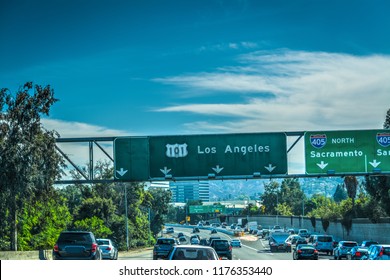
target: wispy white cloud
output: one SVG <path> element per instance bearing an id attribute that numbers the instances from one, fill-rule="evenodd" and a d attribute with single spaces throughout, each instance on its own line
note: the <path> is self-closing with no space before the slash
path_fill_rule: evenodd
<path id="1" fill-rule="evenodd" d="M 241 42 L 236 42 L 224 43 L 209 45 L 205 45 L 200 47 L 199 50 L 203 52 L 204 51 L 222 51 L 231 49 L 234 50 L 238 50 L 242 49 L 243 50 L 254 49 L 259 47 L 259 44 L 255 42 L 245 41 Z"/>
<path id="2" fill-rule="evenodd" d="M 73 122 L 55 119 L 48 119 L 46 118 L 42 120 L 43 126 L 48 130 L 54 130 L 58 132 L 62 138 L 67 138 L 90 137 L 103 137 L 108 136 L 106 137 L 119 136 L 126 136 L 131 134 L 125 131 L 112 129 L 100 126 L 79 122 Z"/>
<path id="3" fill-rule="evenodd" d="M 252 52 L 238 57 L 239 65 L 220 68 L 213 72 L 162 78 L 155 81 L 174 85 L 180 87 L 191 88 L 194 92 L 201 91 L 213 94 L 220 92 L 242 96 L 242 102 L 219 104 L 202 103 L 170 106 L 158 109 L 161 112 L 189 112 L 203 115 L 216 116 L 236 117 L 238 118 L 221 123 L 196 122 L 186 124 L 187 129 L 207 131 L 214 131 L 219 126 L 221 131 L 289 131 L 347 129 L 381 128 L 386 112 L 390 105 L 389 99 L 390 85 L 390 57 L 382 55 L 358 56 L 336 53 L 294 51 L 286 50 L 279 50 L 274 52 Z"/>

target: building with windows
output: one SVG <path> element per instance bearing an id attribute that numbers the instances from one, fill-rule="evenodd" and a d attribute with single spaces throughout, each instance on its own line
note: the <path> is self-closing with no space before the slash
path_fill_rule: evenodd
<path id="1" fill-rule="evenodd" d="M 169 186 L 172 193 L 172 203 L 184 203 L 191 200 L 200 200 L 203 202 L 209 202 L 210 198 L 209 189 L 209 185 L 208 181 L 188 181 L 190 182 L 182 181 L 178 181 L 174 182 L 170 182 Z"/>

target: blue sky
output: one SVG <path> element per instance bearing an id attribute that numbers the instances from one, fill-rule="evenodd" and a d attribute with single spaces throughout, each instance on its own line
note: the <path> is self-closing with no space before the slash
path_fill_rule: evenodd
<path id="1" fill-rule="evenodd" d="M 210 133 L 267 132 L 326 130 L 375 129 L 382 127 L 390 102 L 390 22 L 389 18 L 390 2 L 385 0 L 357 0 L 335 1 L 331 0 L 217 1 L 210 0 L 186 1 L 162 1 L 140 0 L 136 1 L 0 0 L 0 86 L 15 91 L 26 81 L 52 86 L 59 101 L 53 106 L 50 117 L 44 120 L 45 126 L 56 130 L 64 137 L 115 136 Z"/>

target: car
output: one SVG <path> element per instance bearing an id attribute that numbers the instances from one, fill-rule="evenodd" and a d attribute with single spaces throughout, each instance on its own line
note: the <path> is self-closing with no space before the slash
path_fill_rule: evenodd
<path id="1" fill-rule="evenodd" d="M 210 245 L 213 240 L 216 239 L 221 239 L 221 237 L 219 236 L 211 236 L 208 240 L 207 244 Z"/>
<path id="2" fill-rule="evenodd" d="M 348 258 L 348 256 L 350 253 L 353 247 L 358 246 L 357 242 L 353 241 L 340 241 L 337 246 L 333 251 L 333 255 L 335 260 L 337 259 L 339 260 L 342 258 Z"/>
<path id="3" fill-rule="evenodd" d="M 269 237 L 269 244 L 271 252 L 283 251 L 287 252 L 291 252 L 291 243 L 286 242 L 287 238 L 288 240 L 289 234 L 287 233 L 277 232 L 273 232 Z"/>
<path id="4" fill-rule="evenodd" d="M 217 234 L 218 233 L 216 229 L 213 228 L 213 230 L 212 228 L 210 234 Z"/>
<path id="5" fill-rule="evenodd" d="M 367 257 L 368 253 L 368 247 L 356 246 L 351 249 L 350 254 L 347 255 L 347 258 L 350 260 L 360 260 L 364 257 Z"/>
<path id="6" fill-rule="evenodd" d="M 193 245 L 199 245 L 200 244 L 200 240 L 197 238 L 191 238 L 190 240 L 190 244 Z"/>
<path id="7" fill-rule="evenodd" d="M 307 259 L 318 260 L 318 252 L 313 245 L 305 244 L 298 244 L 293 250 L 293 258 L 294 260 Z"/>
<path id="8" fill-rule="evenodd" d="M 283 232 L 283 229 L 280 227 L 282 226 L 277 225 L 273 226 L 273 227 L 271 231 L 274 232 Z"/>
<path id="9" fill-rule="evenodd" d="M 53 248 L 52 255 L 52 260 L 102 260 L 102 252 L 100 248 L 93 233 L 89 231 L 62 231 L 59 236 Z"/>
<path id="10" fill-rule="evenodd" d="M 261 229 L 263 230 L 259 230 L 257 234 L 259 236 L 262 238 L 265 238 L 269 236 L 270 231 L 267 229 Z"/>
<path id="11" fill-rule="evenodd" d="M 165 231 L 167 234 L 170 233 L 174 233 L 174 228 L 173 227 L 169 227 L 165 229 L 167 230 Z"/>
<path id="12" fill-rule="evenodd" d="M 178 239 L 179 243 L 183 243 L 187 242 L 187 240 L 185 236 L 183 235 L 184 236 L 180 236 Z"/>
<path id="13" fill-rule="evenodd" d="M 153 248 L 153 260 L 156 260 L 160 258 L 164 259 L 167 258 L 169 253 L 172 248 L 173 247 L 178 245 L 178 243 L 175 238 L 158 238 Z"/>
<path id="14" fill-rule="evenodd" d="M 117 248 L 111 239 L 105 239 L 99 238 L 95 240 L 97 241 L 97 243 L 99 246 L 101 250 L 102 254 L 102 259 L 118 260 L 118 250 Z"/>
<path id="15" fill-rule="evenodd" d="M 194 234 L 196 235 L 191 235 L 190 240 L 191 240 L 195 238 L 199 240 L 201 240 L 201 239 L 200 235 Z"/>
<path id="16" fill-rule="evenodd" d="M 169 260 L 218 260 L 219 258 L 216 252 L 213 248 L 208 246 L 194 245 L 179 245 L 172 248 L 167 258 Z"/>
<path id="17" fill-rule="evenodd" d="M 362 242 L 360 246 L 363 247 L 367 247 L 367 248 L 374 244 L 374 245 L 376 244 L 380 244 L 376 241 L 369 240 L 366 240 L 362 241 Z"/>
<path id="18" fill-rule="evenodd" d="M 390 260 L 390 245 L 386 244 L 374 244 L 369 247 L 368 256 L 368 260 Z"/>
<path id="19" fill-rule="evenodd" d="M 296 234 L 291 234 L 293 235 L 289 235 L 285 242 L 287 242 L 291 244 L 291 246 L 296 245 L 296 242 L 300 239 L 302 239 L 302 237 Z"/>
<path id="20" fill-rule="evenodd" d="M 331 255 L 333 254 L 334 247 L 333 245 L 334 239 L 332 235 L 315 235 L 313 239 L 312 244 L 319 252 L 324 252 Z"/>
<path id="21" fill-rule="evenodd" d="M 194 229 L 193 227 L 192 233 L 199 233 L 200 231 L 201 230 L 197 227 L 195 227 Z"/>
<path id="22" fill-rule="evenodd" d="M 230 242 L 230 243 L 232 247 L 237 247 L 241 248 L 242 244 L 241 245 L 241 240 L 239 239 L 232 239 Z"/>
<path id="23" fill-rule="evenodd" d="M 302 236 L 300 237 L 309 238 L 310 236 L 310 234 L 308 230 L 306 229 L 299 229 L 298 231 L 298 235 Z"/>
<path id="24" fill-rule="evenodd" d="M 313 243 L 314 239 L 317 235 L 315 234 L 313 234 L 309 236 L 308 243 Z"/>
<path id="25" fill-rule="evenodd" d="M 285 231 L 290 234 L 295 234 L 295 230 L 293 228 L 289 228 Z"/>
<path id="26" fill-rule="evenodd" d="M 225 239 L 213 239 L 210 244 L 209 246 L 213 248 L 216 252 L 219 258 L 221 259 L 225 257 L 226 258 L 229 260 L 232 260 L 232 247 L 229 241 Z"/>
<path id="27" fill-rule="evenodd" d="M 199 245 L 208 246 L 209 243 L 208 242 L 206 238 L 202 238 L 201 240 L 200 238 Z"/>
<path id="28" fill-rule="evenodd" d="M 295 242 L 295 246 L 297 246 L 301 244 L 308 244 L 307 240 L 306 239 L 306 238 L 301 237 Z"/>

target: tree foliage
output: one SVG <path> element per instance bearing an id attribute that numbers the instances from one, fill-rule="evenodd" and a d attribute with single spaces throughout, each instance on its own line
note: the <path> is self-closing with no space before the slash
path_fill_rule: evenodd
<path id="1" fill-rule="evenodd" d="M 54 92 L 50 86 L 42 87 L 28 82 L 15 93 L 17 94 L 12 94 L 9 89 L 0 89 L 0 191 L 9 211 L 6 213 L 10 228 L 10 242 L 11 250 L 17 250 L 17 226 L 18 216 L 24 205 L 27 198 L 33 195 L 36 190 L 49 190 L 61 173 L 61 163 L 63 163 L 61 156 L 56 152 L 55 145 L 55 138 L 58 134 L 54 131 L 48 131 L 43 128 L 41 122 L 41 116 L 48 116 L 52 105 L 58 100 L 54 98 Z"/>

